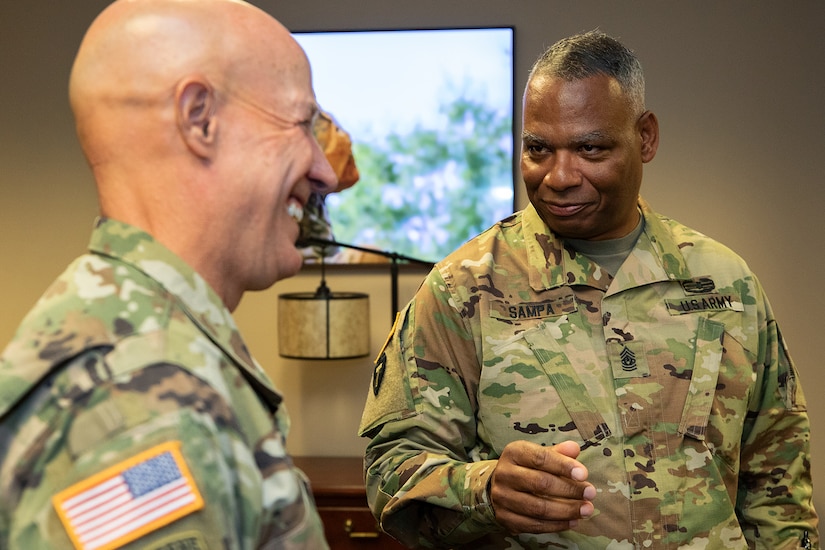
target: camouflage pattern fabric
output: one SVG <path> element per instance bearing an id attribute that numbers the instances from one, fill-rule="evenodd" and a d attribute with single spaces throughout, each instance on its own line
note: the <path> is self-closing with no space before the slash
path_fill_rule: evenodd
<path id="1" fill-rule="evenodd" d="M 517 549 L 763 549 L 818 548 L 817 517 L 812 504 L 808 416 L 798 378 L 763 290 L 744 262 L 726 247 L 676 222 L 655 214 L 641 201 L 645 221 L 644 232 L 614 278 L 552 234 L 531 206 L 496 225 L 437 264 L 409 305 L 401 313 L 376 366 L 359 433 L 371 438 L 366 453 L 368 500 L 383 529 L 406 545 L 425 548 Z M 507 443 L 521 439 L 548 446 L 570 439 L 578 442 L 597 493 L 594 516 L 561 533 L 508 535 L 496 524 L 486 488 L 497 459 Z"/>
<path id="2" fill-rule="evenodd" d="M 301 236 L 306 238 L 310 237 L 330 241 L 335 241 L 324 196 L 315 192 L 310 195 L 307 203 L 304 207 L 303 214 L 300 224 Z M 339 252 L 339 247 L 313 244 L 302 249 L 302 253 L 305 259 L 310 262 L 324 258 L 330 258 Z"/>
<path id="3" fill-rule="evenodd" d="M 0 359 L 0 549 L 71 549 L 71 543 L 52 503 L 53 495 L 139 453 L 167 442 L 177 442 L 204 503 L 202 508 L 142 535 L 124 548 L 297 549 L 327 548 L 320 521 L 302 473 L 293 467 L 284 449 L 289 420 L 278 393 L 246 348 L 228 310 L 204 280 L 175 255 L 139 229 L 111 220 L 99 220 L 91 238 L 90 253 L 76 259 L 48 290 L 24 321 Z"/>

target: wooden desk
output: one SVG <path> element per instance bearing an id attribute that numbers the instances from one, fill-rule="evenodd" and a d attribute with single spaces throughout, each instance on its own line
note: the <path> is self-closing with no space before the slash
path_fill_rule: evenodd
<path id="1" fill-rule="evenodd" d="M 330 457 L 294 456 L 292 462 L 310 478 L 313 493 L 331 550 L 397 550 L 405 548 L 385 534 L 380 532 L 377 523 L 368 507 L 363 479 L 363 461 L 361 457 Z"/>

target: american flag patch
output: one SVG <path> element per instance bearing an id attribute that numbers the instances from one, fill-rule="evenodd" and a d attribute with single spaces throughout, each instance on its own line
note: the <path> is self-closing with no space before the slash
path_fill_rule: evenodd
<path id="1" fill-rule="evenodd" d="M 53 497 L 53 504 L 76 549 L 87 550 L 117 548 L 203 507 L 203 500 L 182 456 L 179 440 L 159 445 L 94 475 L 60 492 Z"/>

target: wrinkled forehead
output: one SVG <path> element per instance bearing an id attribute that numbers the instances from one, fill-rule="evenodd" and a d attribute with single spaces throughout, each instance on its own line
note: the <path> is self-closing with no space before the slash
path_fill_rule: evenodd
<path id="1" fill-rule="evenodd" d="M 246 61 L 238 64 L 230 69 L 228 85 L 232 88 L 241 88 L 248 94 L 253 94 L 255 102 L 267 109 L 294 120 L 312 120 L 318 111 L 313 89 L 309 63 L 302 49 L 290 36 L 287 39 L 259 50 L 256 58 L 248 57 Z"/>

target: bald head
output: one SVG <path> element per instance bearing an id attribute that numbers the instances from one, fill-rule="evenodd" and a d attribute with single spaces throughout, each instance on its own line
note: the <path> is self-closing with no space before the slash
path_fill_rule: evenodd
<path id="1" fill-rule="evenodd" d="M 102 214 L 144 229 L 199 271 L 232 308 L 245 290 L 264 288 L 300 269 L 301 257 L 295 246 L 299 225 L 288 214 L 304 204 L 312 191 L 330 191 L 336 178 L 312 134 L 312 122 L 317 110 L 307 57 L 286 28 L 260 9 L 239 0 L 116 0 L 96 18 L 82 41 L 71 74 L 69 91 L 80 143 L 94 174 Z"/>
<path id="2" fill-rule="evenodd" d="M 282 25 L 251 4 L 234 0 L 117 0 L 105 9 L 92 24 L 82 42 L 71 72 L 69 94 L 82 146 L 93 163 L 107 160 L 103 146 L 115 147 L 119 138 L 128 140 L 129 136 L 112 135 L 113 128 L 101 133 L 100 123 L 115 116 L 146 115 L 138 110 L 169 105 L 174 98 L 175 86 L 187 76 L 197 75 L 221 90 L 227 90 L 233 84 L 246 81 L 252 72 L 275 74 L 294 70 L 294 65 L 306 62 L 300 49 Z M 260 57 L 249 52 L 264 53 Z"/>
<path id="3" fill-rule="evenodd" d="M 273 41 L 279 46 L 299 49 L 287 30 L 280 23 L 252 5 L 236 0 L 117 0 L 105 9 L 90 26 L 82 42 L 72 70 L 70 82 L 70 97 L 74 106 L 81 107 L 86 95 L 108 93 L 116 97 L 129 93 L 155 95 L 165 93 L 183 74 L 199 71 L 219 84 L 230 76 L 233 69 L 266 68 L 261 66 L 249 67 L 244 61 L 256 62 L 249 52 L 272 49 Z M 279 52 L 271 57 L 274 64 L 288 62 L 288 57 Z"/>

